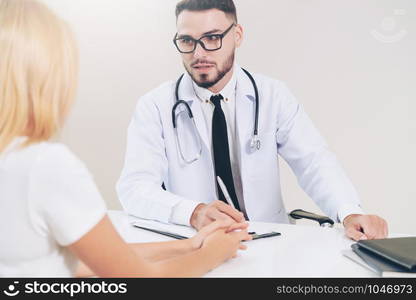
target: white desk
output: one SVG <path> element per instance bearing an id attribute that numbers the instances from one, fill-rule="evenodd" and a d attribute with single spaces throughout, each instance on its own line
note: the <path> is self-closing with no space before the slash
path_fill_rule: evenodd
<path id="1" fill-rule="evenodd" d="M 322 228 L 318 226 L 291 225 L 255 222 L 250 222 L 249 231 L 255 231 L 259 233 L 271 231 L 271 230 L 281 232 L 282 236 L 262 239 L 247 242 L 248 250 L 240 251 L 238 257 L 230 260 L 208 273 L 205 277 L 376 277 L 376 274 L 355 263 L 341 254 L 341 250 L 348 249 L 353 242 L 346 238 L 342 229 L 338 228 Z M 132 218 L 121 211 L 109 211 L 109 215 L 113 223 L 126 242 L 150 242 L 171 240 L 171 238 L 136 228 L 131 225 Z"/>

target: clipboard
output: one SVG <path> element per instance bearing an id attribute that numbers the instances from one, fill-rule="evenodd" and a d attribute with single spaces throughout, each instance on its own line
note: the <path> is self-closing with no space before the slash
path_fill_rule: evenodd
<path id="1" fill-rule="evenodd" d="M 185 236 L 175 233 L 167 231 L 158 230 L 153 228 L 146 227 L 137 225 L 138 224 L 133 224 L 134 227 L 145 230 L 163 235 L 174 238 L 180 240 L 187 239 L 190 237 Z M 277 236 L 281 236 L 281 232 L 277 232 L 271 231 L 271 232 L 260 234 L 254 233 L 256 232 L 251 232 L 252 240 L 254 240 L 271 237 Z"/>
<path id="2" fill-rule="evenodd" d="M 180 240 L 187 239 L 190 238 L 179 234 L 166 231 L 159 230 L 151 228 L 140 226 L 136 224 L 133 224 L 133 226 L 141 229 L 149 231 L 163 235 L 171 237 Z"/>

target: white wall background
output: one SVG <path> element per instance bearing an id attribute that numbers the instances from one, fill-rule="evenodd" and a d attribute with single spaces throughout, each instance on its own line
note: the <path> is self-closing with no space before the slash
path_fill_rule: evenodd
<path id="1" fill-rule="evenodd" d="M 285 81 L 302 104 L 342 163 L 362 198 L 364 209 L 369 213 L 379 214 L 388 220 L 392 232 L 411 233 L 416 234 L 416 223 L 414 215 L 416 211 L 416 157 L 416 103 L 416 0 L 260 0 L 252 1 L 236 0 L 240 23 L 245 27 L 245 42 L 238 52 L 238 63 L 252 71 L 262 73 Z M 175 79 L 183 70 L 180 59 L 171 41 L 175 31 L 174 8 L 177 0 L 43 0 L 71 24 L 78 38 L 81 56 L 81 67 L 78 99 L 61 138 L 84 160 L 92 172 L 110 208 L 120 208 L 114 187 L 122 168 L 127 127 L 138 97 L 167 80 Z M 287 165 L 282 163 L 282 183 L 286 205 L 290 209 L 301 208 L 320 211 L 297 185 L 296 180 Z"/>

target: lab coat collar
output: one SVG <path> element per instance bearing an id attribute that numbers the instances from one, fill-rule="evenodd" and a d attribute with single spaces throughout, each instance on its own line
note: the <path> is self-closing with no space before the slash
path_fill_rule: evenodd
<path id="1" fill-rule="evenodd" d="M 250 154 L 251 152 L 249 144 L 248 136 L 252 136 L 252 133 L 254 129 L 255 111 L 255 94 L 253 85 L 250 79 L 244 71 L 239 67 L 237 69 L 236 108 L 236 125 L 238 141 L 240 148 L 240 157 L 244 157 L 246 154 Z"/>
<path id="2" fill-rule="evenodd" d="M 239 65 L 235 65 L 235 75 L 237 79 L 237 85 L 236 89 L 238 93 L 239 94 L 243 96 L 245 96 L 246 97 L 242 97 L 247 100 L 254 101 L 255 97 L 255 94 L 251 81 Z"/>
<path id="3" fill-rule="evenodd" d="M 192 79 L 188 73 L 185 73 L 180 84 L 179 89 L 179 100 L 183 100 L 187 102 L 193 101 L 194 100 L 196 96 L 194 90 L 192 86 Z"/>
<path id="4" fill-rule="evenodd" d="M 225 86 L 218 94 L 222 95 L 225 100 L 227 98 L 231 100 L 235 99 L 236 87 L 237 80 L 236 79 L 235 71 L 235 67 L 233 67 L 233 74 L 230 80 Z M 200 101 L 203 101 L 210 100 L 211 96 L 215 94 L 208 89 L 200 87 L 193 80 L 192 84 L 196 94 Z"/>
<path id="5" fill-rule="evenodd" d="M 233 76 L 236 80 L 237 90 L 238 94 L 246 96 L 244 99 L 254 101 L 254 90 L 250 80 L 244 72 L 239 65 L 235 64 L 234 67 L 234 72 Z M 185 101 L 192 105 L 194 99 L 198 98 L 195 92 L 193 85 L 193 81 L 189 74 L 185 73 L 180 86 L 179 91 L 179 95 L 180 99 Z M 231 81 L 228 83 L 232 85 Z"/>
<path id="6" fill-rule="evenodd" d="M 185 73 L 181 82 L 179 89 L 179 100 L 182 100 L 188 103 L 189 107 L 191 108 L 195 123 L 199 134 L 209 154 L 211 152 L 210 141 L 208 137 L 208 130 L 206 126 L 200 101 L 194 101 L 198 98 L 193 87 L 193 81 L 189 74 Z"/>

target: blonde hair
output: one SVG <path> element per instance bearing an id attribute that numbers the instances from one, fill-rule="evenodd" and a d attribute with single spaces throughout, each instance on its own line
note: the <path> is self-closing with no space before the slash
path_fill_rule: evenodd
<path id="1" fill-rule="evenodd" d="M 65 118 L 74 99 L 77 81 L 78 65 L 78 54 L 73 36 L 67 24 L 56 16 L 43 4 L 35 0 L 0 0 L 0 154 L 15 137 L 22 136 L 27 136 L 24 146 L 51 139 L 62 126 Z"/>

